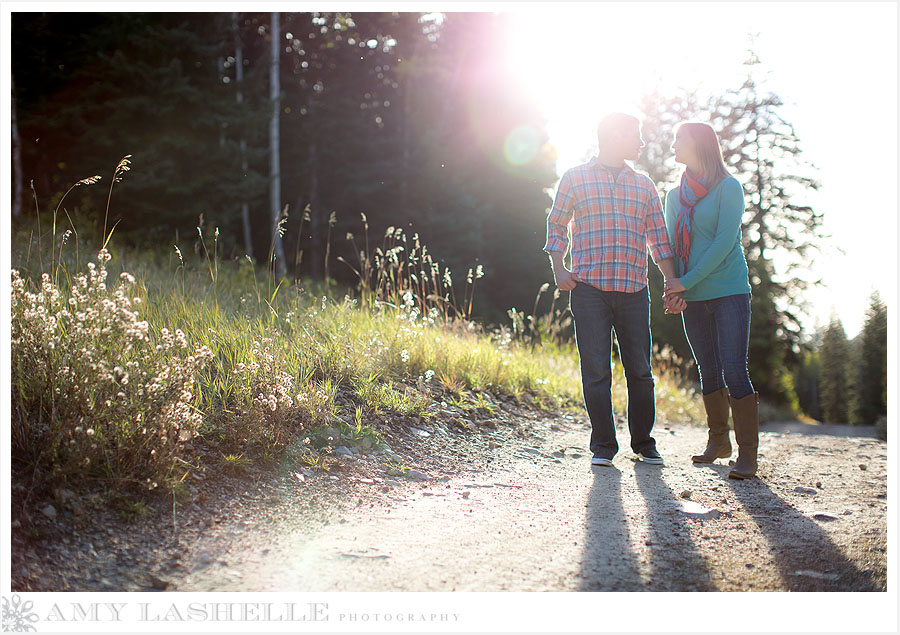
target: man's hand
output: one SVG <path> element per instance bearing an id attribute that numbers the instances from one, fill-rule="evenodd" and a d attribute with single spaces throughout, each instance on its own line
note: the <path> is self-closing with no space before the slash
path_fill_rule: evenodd
<path id="1" fill-rule="evenodd" d="M 570 271 L 563 266 L 554 269 L 554 276 L 557 287 L 562 291 L 571 291 L 576 287 L 576 283 L 580 281 L 579 277 L 574 272 Z"/>
<path id="2" fill-rule="evenodd" d="M 672 277 L 664 279 L 664 292 L 665 314 L 676 314 L 680 313 L 686 308 L 687 304 L 681 295 L 686 289 L 679 278 Z"/>
<path id="3" fill-rule="evenodd" d="M 570 291 L 574 289 L 576 285 L 580 280 L 576 274 L 565 267 L 564 260 L 564 254 L 559 252 L 550 252 L 550 258 L 556 286 L 562 291 Z"/>

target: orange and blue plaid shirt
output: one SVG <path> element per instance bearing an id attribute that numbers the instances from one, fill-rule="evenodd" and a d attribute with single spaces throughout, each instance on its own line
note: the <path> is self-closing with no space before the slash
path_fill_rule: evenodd
<path id="1" fill-rule="evenodd" d="M 565 253 L 571 245 L 573 272 L 584 282 L 604 291 L 637 292 L 647 285 L 647 249 L 655 263 L 675 256 L 669 241 L 659 196 L 650 178 L 636 172 L 626 165 L 616 177 L 595 158 L 588 163 L 574 167 L 563 174 L 547 222 L 547 239 L 543 251 Z"/>

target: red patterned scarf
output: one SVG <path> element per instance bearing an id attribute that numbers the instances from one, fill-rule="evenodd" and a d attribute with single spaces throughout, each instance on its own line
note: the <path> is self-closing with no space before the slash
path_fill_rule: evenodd
<path id="1" fill-rule="evenodd" d="M 680 207 L 676 218 L 674 235 L 675 243 L 675 251 L 682 264 L 682 271 L 680 275 L 686 274 L 691 248 L 691 238 L 690 234 L 693 222 L 694 208 L 699 201 L 707 194 L 708 190 L 704 183 L 685 170 L 682 176 L 679 188 L 679 195 Z"/>

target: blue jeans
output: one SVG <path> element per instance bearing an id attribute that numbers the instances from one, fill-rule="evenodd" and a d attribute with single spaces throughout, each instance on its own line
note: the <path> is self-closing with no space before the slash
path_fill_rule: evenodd
<path id="1" fill-rule="evenodd" d="M 618 450 L 615 432 L 611 393 L 611 373 L 612 330 L 615 329 L 619 353 L 625 372 L 628 397 L 627 411 L 632 450 L 637 453 L 655 448 L 655 441 L 650 435 L 655 418 L 654 381 L 651 369 L 650 343 L 649 293 L 646 287 L 635 293 L 603 291 L 585 283 L 578 282 L 570 297 L 570 307 L 574 317 L 576 341 L 579 354 L 585 404 L 592 426 L 590 448 L 595 456 L 612 459 Z"/>
<path id="2" fill-rule="evenodd" d="M 708 394 L 727 387 L 731 398 L 740 399 L 754 392 L 749 376 L 747 365 L 750 319 L 750 294 L 739 294 L 709 300 L 689 302 L 682 315 L 686 335 L 699 370 L 702 394 Z"/>

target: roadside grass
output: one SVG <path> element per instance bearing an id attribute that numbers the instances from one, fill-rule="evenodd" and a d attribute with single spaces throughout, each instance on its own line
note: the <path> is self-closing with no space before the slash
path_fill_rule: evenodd
<path id="1" fill-rule="evenodd" d="M 684 377 L 682 369 L 693 366 L 693 359 L 687 363 L 677 355 L 671 347 L 653 345 L 652 350 L 653 370 L 656 380 L 655 393 L 657 412 L 661 419 L 673 422 L 700 425 L 706 425 L 706 414 L 699 391 Z"/>
<path id="2" fill-rule="evenodd" d="M 527 320 L 546 331 L 538 341 L 523 330 L 522 314 L 511 313 L 512 324 L 490 328 L 471 320 L 471 299 L 481 270 L 470 271 L 459 297 L 453 292 L 450 273 L 436 265 L 419 241 L 392 227 L 370 257 L 360 250 L 358 288 L 340 290 L 331 282 L 273 280 L 270 270 L 248 260 L 225 261 L 218 259 L 218 229 L 205 241 L 200 226 L 201 256 L 186 255 L 176 244 L 170 254 L 119 250 L 111 243 L 93 253 L 80 244 L 58 239 L 55 218 L 42 239 L 53 254 L 42 254 L 41 235 L 20 227 L 13 243 L 11 300 L 12 326 L 12 450 L 17 469 L 39 490 L 88 481 L 101 482 L 112 491 L 176 490 L 187 474 L 212 456 L 220 457 L 209 467 L 239 474 L 260 460 L 278 464 L 292 459 L 311 469 L 327 468 L 328 454 L 339 442 L 374 451 L 385 444 L 374 415 L 437 418 L 442 401 L 486 417 L 497 414 L 487 395 L 503 395 L 551 411 L 581 407 L 580 373 L 575 343 L 553 335 L 563 311 Z M 681 382 L 665 351 L 657 353 L 657 408 L 671 418 L 697 419 L 698 399 Z M 624 378 L 617 362 L 613 401 L 622 411 L 626 403 Z"/>

